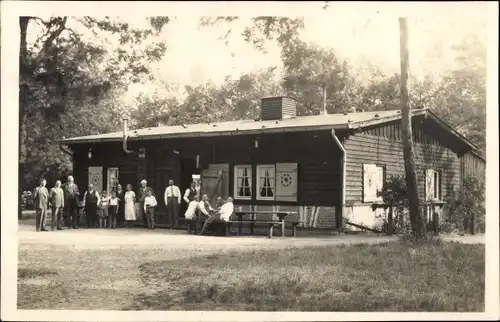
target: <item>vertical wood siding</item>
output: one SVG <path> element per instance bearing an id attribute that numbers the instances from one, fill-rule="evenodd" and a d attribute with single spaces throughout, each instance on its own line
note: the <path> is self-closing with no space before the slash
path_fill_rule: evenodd
<path id="1" fill-rule="evenodd" d="M 363 203 L 363 163 L 385 165 L 386 169 L 386 179 L 393 175 L 404 175 L 403 145 L 401 139 L 401 126 L 397 123 L 392 123 L 375 128 L 367 129 L 351 136 L 345 140 L 344 145 L 347 152 L 347 170 L 346 203 Z M 419 194 L 423 199 L 425 191 L 425 169 L 430 168 L 442 171 L 442 193 L 443 199 L 460 186 L 460 160 L 457 153 L 453 152 L 443 141 L 431 127 L 426 127 L 422 122 L 414 126 L 414 148 Z"/>
<path id="2" fill-rule="evenodd" d="M 484 180 L 485 176 L 486 164 L 484 160 L 477 156 L 472 153 L 466 153 L 461 159 L 461 176 L 462 180 L 468 177 L 475 177 Z"/>

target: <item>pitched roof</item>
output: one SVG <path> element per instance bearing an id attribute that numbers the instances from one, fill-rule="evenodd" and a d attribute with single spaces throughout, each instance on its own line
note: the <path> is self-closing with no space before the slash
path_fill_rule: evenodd
<path id="1" fill-rule="evenodd" d="M 283 120 L 268 120 L 264 121 L 248 120 L 242 120 L 212 123 L 189 124 L 180 126 L 166 126 L 143 128 L 129 131 L 129 136 L 128 140 L 143 140 L 171 138 L 234 135 L 286 132 L 296 132 L 329 129 L 356 129 L 397 120 L 401 118 L 401 110 L 385 111 L 356 112 L 341 114 L 337 114 L 302 116 Z M 123 132 L 115 132 L 70 138 L 66 138 L 59 141 L 60 143 L 69 144 L 81 143 L 114 142 L 122 141 L 123 136 Z M 429 114 L 450 131 L 475 149 L 475 145 L 469 141 L 441 120 L 433 113 L 427 109 L 416 109 L 412 111 L 412 116 Z"/>

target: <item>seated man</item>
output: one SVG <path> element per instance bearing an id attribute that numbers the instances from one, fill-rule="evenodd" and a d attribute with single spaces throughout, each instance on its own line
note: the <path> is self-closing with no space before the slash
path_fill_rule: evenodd
<path id="1" fill-rule="evenodd" d="M 204 194 L 202 197 L 202 199 L 199 203 L 199 209 L 201 213 L 200 216 L 201 219 L 205 219 L 211 216 L 215 211 L 210 204 L 209 201 L 208 195 Z"/>
<path id="2" fill-rule="evenodd" d="M 226 222 L 230 220 L 231 215 L 232 215 L 234 210 L 233 199 L 230 197 L 228 197 L 225 203 L 221 206 L 220 210 L 213 212 L 205 222 L 201 231 L 198 235 L 203 235 L 211 223 L 215 220 L 221 220 Z"/>
<path id="3" fill-rule="evenodd" d="M 198 196 L 194 196 L 193 200 L 189 202 L 188 207 L 185 213 L 185 218 L 188 219 L 194 219 L 197 211 L 199 208 L 199 200 Z"/>

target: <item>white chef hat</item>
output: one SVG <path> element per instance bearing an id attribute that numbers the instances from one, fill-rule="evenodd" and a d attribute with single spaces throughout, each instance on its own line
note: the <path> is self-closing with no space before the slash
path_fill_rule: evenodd
<path id="1" fill-rule="evenodd" d="M 144 178 L 143 180 L 141 180 L 140 184 L 141 182 L 141 186 L 143 184 L 147 184 L 147 182 Z"/>

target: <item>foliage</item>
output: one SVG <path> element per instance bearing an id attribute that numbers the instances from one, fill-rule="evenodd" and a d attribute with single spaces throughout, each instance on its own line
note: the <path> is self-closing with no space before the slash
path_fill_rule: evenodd
<path id="1" fill-rule="evenodd" d="M 20 33 L 20 140 L 20 188 L 32 188 L 37 177 L 46 175 L 50 185 L 58 177 L 70 171 L 70 159 L 58 149 L 57 140 L 65 136 L 87 135 L 116 129 L 120 116 L 124 111 L 117 106 L 118 98 L 130 83 L 138 82 L 150 75 L 149 63 L 160 59 L 167 49 L 164 42 L 145 41 L 161 31 L 161 27 L 169 21 L 169 17 L 149 17 L 151 28 L 140 29 L 132 27 L 129 23 L 107 17 L 100 19 L 88 17 L 51 17 L 47 19 L 32 16 L 19 17 Z M 119 42 L 119 46 L 111 46 L 98 40 L 107 39 L 106 35 Z M 90 33 L 99 37 L 89 38 Z M 33 34 L 38 36 L 34 39 L 29 38 Z"/>
<path id="2" fill-rule="evenodd" d="M 446 228 L 451 229 L 455 229 L 461 232 L 469 231 L 474 228 L 479 227 L 482 232 L 484 232 L 485 216 L 485 188 L 484 181 L 478 179 L 474 177 L 468 177 L 463 180 L 463 184 L 458 191 L 454 192 L 451 197 L 447 201 L 447 208 L 448 216 L 446 220 Z M 472 221 L 473 217 L 475 221 L 474 227 L 472 227 Z"/>
<path id="3" fill-rule="evenodd" d="M 137 109 L 132 112 L 131 116 L 135 127 L 142 127 L 155 126 L 159 124 L 170 125 L 176 125 L 225 121 L 239 119 L 251 119 L 259 116 L 260 98 L 279 94 L 279 87 L 274 81 L 274 69 L 270 68 L 243 75 L 235 80 L 227 78 L 224 83 L 218 86 L 211 82 L 196 86 L 185 86 L 186 96 L 183 102 L 175 98 L 164 97 L 155 94 L 150 97 L 140 95 L 137 99 Z"/>
<path id="4" fill-rule="evenodd" d="M 456 65 L 440 78 L 434 79 L 427 78 L 420 87 L 417 104 L 421 106 L 433 108 L 437 113 L 441 117 L 461 133 L 478 145 L 480 151 L 485 152 L 486 126 L 486 42 L 477 35 L 467 35 L 453 48 Z"/>
<path id="5" fill-rule="evenodd" d="M 404 175 L 393 175 L 384 184 L 382 192 L 382 196 L 385 204 L 393 206 L 393 233 L 407 235 L 411 231 L 411 227 L 408 210 L 409 206 L 409 199 L 406 180 Z M 383 229 L 387 229 L 387 222 L 384 223 Z"/>

